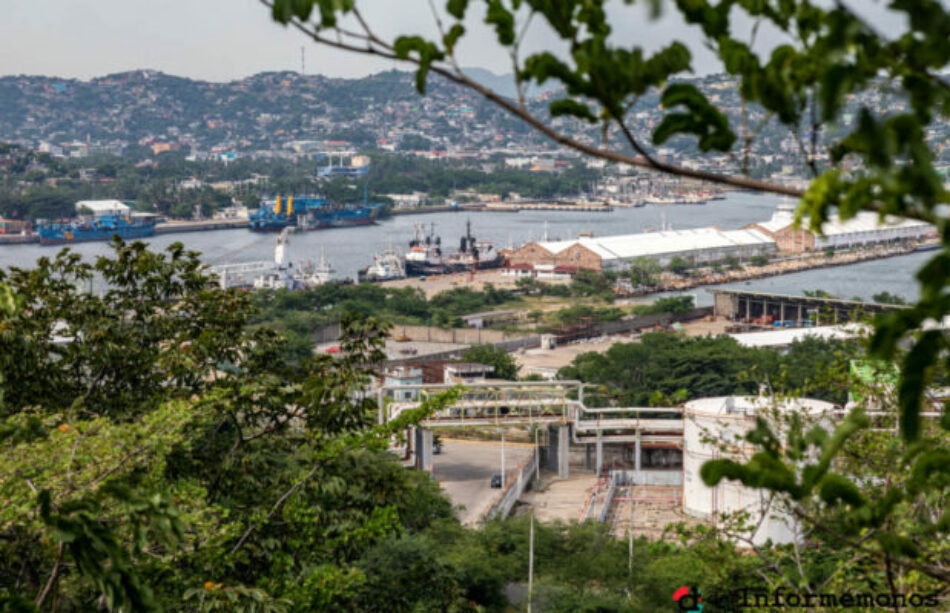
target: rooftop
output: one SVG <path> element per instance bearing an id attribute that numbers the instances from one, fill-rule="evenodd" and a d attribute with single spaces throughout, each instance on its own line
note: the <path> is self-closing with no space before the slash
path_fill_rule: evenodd
<path id="1" fill-rule="evenodd" d="M 677 230 L 598 237 L 584 237 L 572 240 L 552 241 L 543 241 L 536 244 L 552 253 L 558 253 L 576 244 L 589 249 L 604 259 L 631 259 L 639 257 L 648 257 L 684 251 L 703 250 L 729 247 L 772 244 L 772 239 L 761 232 L 749 229 L 723 231 L 713 227 Z"/>

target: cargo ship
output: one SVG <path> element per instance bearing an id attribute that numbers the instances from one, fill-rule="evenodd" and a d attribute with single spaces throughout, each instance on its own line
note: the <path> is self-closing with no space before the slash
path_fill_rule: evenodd
<path id="1" fill-rule="evenodd" d="M 442 250 L 440 237 L 435 235 L 433 223 L 427 231 L 424 225 L 416 225 L 414 237 L 410 242 L 410 249 L 405 258 L 406 274 L 410 276 L 421 276 L 497 268 L 503 264 L 503 257 L 495 248 L 494 243 L 487 241 L 479 241 L 471 234 L 471 222 L 466 221 L 466 235 L 461 237 L 458 252 L 445 254 Z"/>
<path id="2" fill-rule="evenodd" d="M 325 198 L 308 196 L 288 196 L 284 198 L 278 196 L 273 200 L 262 203 L 260 208 L 249 216 L 249 226 L 252 231 L 261 232 L 278 232 L 290 226 L 302 231 L 373 224 L 382 205 L 365 203 L 361 205 L 350 204 L 339 206 L 331 205 Z"/>
<path id="3" fill-rule="evenodd" d="M 91 219 L 82 219 L 58 221 L 39 220 L 35 228 L 41 245 L 53 245 L 92 241 L 112 240 L 115 235 L 125 240 L 150 237 L 155 234 L 156 216 L 146 215 L 103 214 Z"/>

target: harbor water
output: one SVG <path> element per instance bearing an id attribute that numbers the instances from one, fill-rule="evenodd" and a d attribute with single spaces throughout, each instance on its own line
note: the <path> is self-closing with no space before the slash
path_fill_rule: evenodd
<path id="1" fill-rule="evenodd" d="M 373 255 L 391 246 L 401 252 L 406 251 L 415 224 L 433 224 L 445 250 L 457 250 L 459 238 L 464 234 L 466 221 L 471 220 L 473 234 L 480 240 L 493 240 L 499 249 L 542 238 L 567 239 L 588 232 L 598 236 L 670 229 L 687 229 L 714 225 L 723 229 L 735 229 L 750 223 L 769 219 L 781 199 L 775 197 L 734 191 L 721 200 L 714 200 L 704 205 L 649 205 L 638 208 L 616 208 L 611 212 L 563 212 L 541 211 L 500 212 L 442 212 L 420 215 L 404 215 L 382 220 L 377 225 L 321 230 L 292 235 L 289 250 L 290 260 L 317 260 L 322 248 L 334 269 L 333 278 L 356 278 L 357 271 L 371 262 Z M 926 252 L 917 254 L 730 284 L 723 286 L 778 293 L 799 294 L 804 290 L 823 289 L 837 296 L 870 298 L 872 294 L 887 290 L 913 300 L 918 294 L 914 275 L 929 256 Z M 182 242 L 187 248 L 201 252 L 203 260 L 210 264 L 240 263 L 273 259 L 276 235 L 252 233 L 246 228 L 154 236 L 146 240 L 153 248 L 162 249 L 175 242 Z M 0 268 L 33 266 L 38 257 L 53 257 L 60 248 L 26 244 L 0 246 Z M 87 257 L 106 254 L 111 250 L 105 242 L 75 244 L 70 249 Z M 710 304 L 709 292 L 699 289 L 694 291 L 700 304 Z"/>

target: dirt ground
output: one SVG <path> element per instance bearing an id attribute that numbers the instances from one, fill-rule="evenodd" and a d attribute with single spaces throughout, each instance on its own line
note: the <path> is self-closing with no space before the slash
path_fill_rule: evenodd
<path id="1" fill-rule="evenodd" d="M 661 537 L 667 525 L 680 523 L 690 526 L 699 525 L 702 521 L 683 513 L 681 505 L 681 487 L 659 486 L 635 486 L 633 494 L 633 535 L 656 539 Z M 631 511 L 629 495 L 629 489 L 625 488 L 617 497 L 609 520 L 614 534 L 619 537 L 625 536 L 630 523 Z"/>
<path id="2" fill-rule="evenodd" d="M 724 318 L 718 318 L 712 321 L 698 320 L 682 323 L 686 336 L 690 337 L 710 335 L 716 336 L 725 333 L 726 328 L 735 324 Z"/>
<path id="3" fill-rule="evenodd" d="M 500 270 L 477 271 L 474 275 L 470 273 L 460 273 L 448 275 L 428 276 L 423 282 L 420 277 L 416 277 L 380 283 L 385 287 L 417 287 L 423 290 L 428 299 L 440 292 L 462 287 L 466 287 L 479 291 L 484 289 L 485 284 L 490 283 L 500 289 L 514 289 L 516 280 L 515 276 L 504 276 Z"/>
<path id="4" fill-rule="evenodd" d="M 538 349 L 527 350 L 523 353 L 515 353 L 514 358 L 521 368 L 520 375 L 538 374 L 546 378 L 553 378 L 558 369 L 571 363 L 574 358 L 582 353 L 593 352 L 603 353 L 615 343 L 620 342 L 630 342 L 638 338 L 627 336 L 609 336 L 582 342 L 568 344 L 559 346 L 552 350 Z"/>
<path id="5" fill-rule="evenodd" d="M 587 474 L 566 479 L 551 481 L 549 476 L 542 475 L 542 491 L 527 490 L 519 501 L 534 508 L 536 518 L 541 521 L 551 522 L 556 521 L 578 521 L 583 511 L 586 502 L 597 481 L 596 475 Z"/>

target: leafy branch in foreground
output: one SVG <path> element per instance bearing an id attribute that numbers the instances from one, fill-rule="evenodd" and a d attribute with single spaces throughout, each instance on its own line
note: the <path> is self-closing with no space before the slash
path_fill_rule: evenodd
<path id="1" fill-rule="evenodd" d="M 666 7 L 702 32 L 703 44 L 715 53 L 726 73 L 734 79 L 744 107 L 740 119 L 717 107 L 700 90 L 676 79 L 691 71 L 692 54 L 683 43 L 673 42 L 649 56 L 639 45 L 625 45 L 612 28 L 605 1 L 576 0 L 447 0 L 443 13 L 431 6 L 441 38 L 432 41 L 416 33 L 388 40 L 376 33 L 358 0 L 263 0 L 275 21 L 296 28 L 319 44 L 350 52 L 386 58 L 414 65 L 420 94 L 431 72 L 477 93 L 560 144 L 594 157 L 673 175 L 759 191 L 801 197 L 798 221 L 817 231 L 835 208 L 844 220 L 865 209 L 937 223 L 943 248 L 917 276 L 922 285 L 921 300 L 907 312 L 882 319 L 872 348 L 880 359 L 894 358 L 898 341 L 909 337 L 926 319 L 940 320 L 950 306 L 942 296 L 950 254 L 950 233 L 937 208 L 950 200 L 934 164 L 936 143 L 928 140 L 927 129 L 950 116 L 950 83 L 939 74 L 950 62 L 950 14 L 938 0 L 890 3 L 889 10 L 907 22 L 900 34 L 887 39 L 844 1 L 820 6 L 808 0 L 773 2 L 735 0 L 653 3 L 655 15 Z M 803 163 L 812 170 L 812 180 L 806 191 L 745 176 L 748 147 L 755 137 L 744 112 L 752 104 L 763 111 L 768 121 L 778 122 L 798 144 Z M 727 152 L 738 163 L 734 173 L 719 173 L 672 165 L 658 159 L 628 123 L 628 114 L 644 93 L 657 89 L 668 111 L 651 136 L 655 145 L 675 136 L 695 136 L 699 151 Z M 497 45 L 511 56 L 520 99 L 509 99 L 475 81 L 461 70 L 456 53 L 476 4 L 484 9 L 484 21 L 494 32 Z M 944 339 L 931 334 L 905 356 L 901 401 L 903 436 L 913 441 L 928 368 L 947 347 Z M 786 40 L 764 57 L 754 51 L 754 41 L 737 34 L 734 23 L 739 12 L 757 24 L 751 37 L 764 24 L 782 33 Z M 563 53 L 541 50 L 523 58 L 520 49 L 528 28 L 542 19 L 566 47 Z M 562 116 L 602 125 L 605 136 L 616 135 L 621 146 L 595 146 L 553 120 Z M 845 124 L 846 103 L 858 93 L 886 91 L 904 106 L 897 112 L 861 103 L 853 126 Z M 564 87 L 549 105 L 549 118 L 528 108 L 523 95 L 525 84 L 551 82 Z"/>

